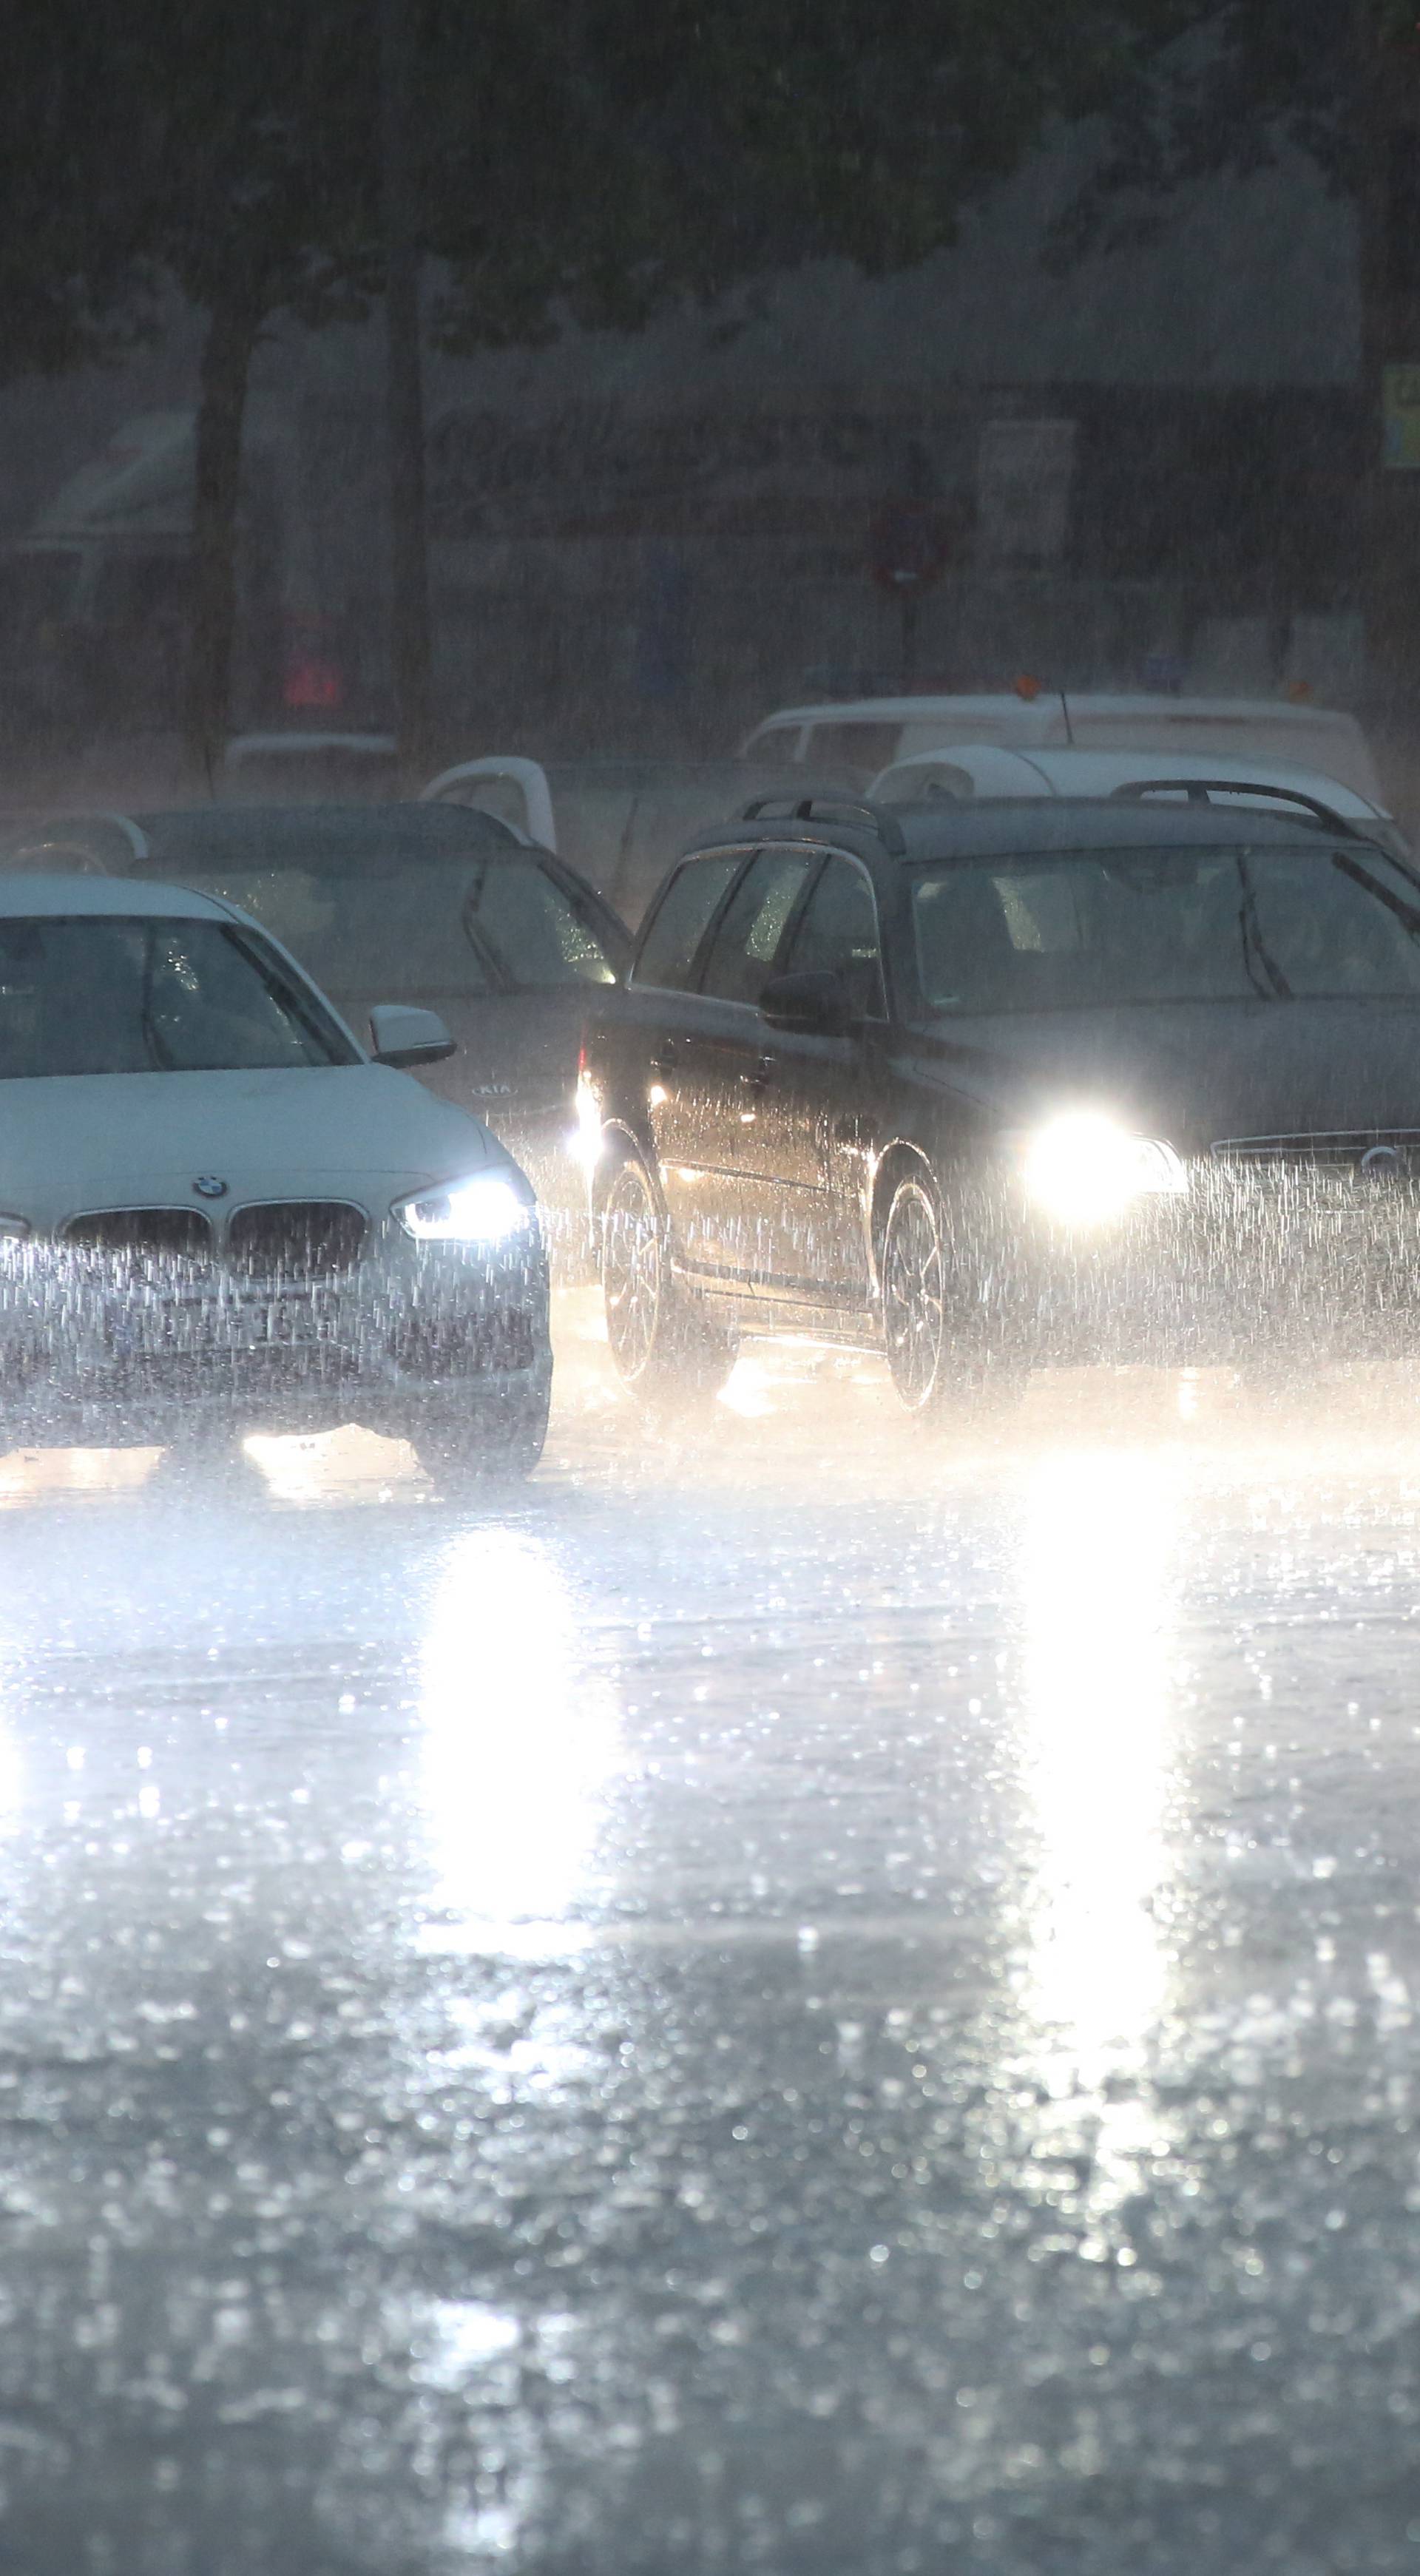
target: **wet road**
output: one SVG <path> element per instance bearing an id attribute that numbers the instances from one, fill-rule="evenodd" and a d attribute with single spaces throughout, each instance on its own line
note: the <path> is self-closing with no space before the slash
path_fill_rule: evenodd
<path id="1" fill-rule="evenodd" d="M 924 1452 L 893 1419 L 870 1367 L 743 1367 L 711 1429 L 680 1449 L 638 1444 L 573 1309 L 547 1470 L 517 1503 L 445 1506 L 393 1452 L 348 1442 L 263 1451 L 245 1487 L 198 1487 L 149 1457 L 0 1469 L 0 2566 L 31 2576 L 840 2576 L 1224 2576 L 1420 2569 L 1420 1661 L 1420 1403 L 1397 1380 L 1368 1376 L 1296 1413 L 1247 1411 L 1210 1380 L 1038 1386 L 1009 1447 Z"/>

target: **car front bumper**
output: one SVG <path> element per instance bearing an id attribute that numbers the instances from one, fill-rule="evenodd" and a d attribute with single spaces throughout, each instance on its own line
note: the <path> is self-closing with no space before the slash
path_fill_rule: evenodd
<path id="1" fill-rule="evenodd" d="M 172 1437 L 182 1419 L 222 1416 L 244 1431 L 303 1431 L 351 1422 L 401 1435 L 425 1425 L 498 1418 L 545 1400 L 551 1374 L 546 1256 L 540 1238 L 508 1250 L 442 1245 L 385 1247 L 331 1278 L 246 1281 L 194 1265 L 152 1258 L 127 1263 L 41 1244 L 7 1248 L 0 1270 L 0 1435 L 11 1445 L 46 1445 L 101 1437 L 111 1444 Z"/>
<path id="2" fill-rule="evenodd" d="M 1191 1165 L 1185 1194 L 1140 1198 L 1115 1218 L 1077 1227 L 1053 1222 L 1025 1207 L 1017 1190 L 988 1184 L 947 1194 L 946 1306 L 954 1340 L 991 1342 L 1037 1364 L 1264 1365 L 1420 1354 L 1420 1189 L 1408 1183 L 1374 1185 L 1347 1171 L 1305 1166 L 1257 1170 L 1200 1162 Z"/>

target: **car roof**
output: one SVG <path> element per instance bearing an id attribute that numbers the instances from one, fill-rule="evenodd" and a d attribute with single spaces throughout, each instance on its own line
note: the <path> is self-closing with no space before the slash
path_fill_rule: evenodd
<path id="1" fill-rule="evenodd" d="M 248 733 L 230 738 L 222 754 L 226 763 L 286 754 L 299 757 L 331 751 L 347 752 L 379 759 L 394 758 L 398 747 L 395 735 L 382 733 L 272 731 Z"/>
<path id="2" fill-rule="evenodd" d="M 776 710 L 754 729 L 831 721 L 896 721 L 904 724 L 941 717 L 957 720 L 972 715 L 991 722 L 1036 711 L 1046 720 L 1063 722 L 1059 690 L 1041 688 L 1033 697 L 1014 690 L 1008 692 L 888 696 L 814 703 Z M 1194 719 L 1295 722 L 1299 726 L 1331 725 L 1359 731 L 1354 715 L 1306 700 L 1176 696 L 1152 692 L 1095 692 L 1066 690 L 1070 712 L 1086 722 L 1091 718 L 1146 718 L 1164 723 Z"/>
<path id="3" fill-rule="evenodd" d="M 100 876 L 84 873 L 0 875 L 0 918 L 71 917 L 154 917 L 170 919 L 209 919 L 228 922 L 233 918 L 230 908 L 213 898 L 184 887 L 124 877 Z"/>
<path id="4" fill-rule="evenodd" d="M 145 856 L 209 864 L 232 861 L 249 866 L 264 857 L 279 865 L 317 850 L 336 856 L 344 846 L 365 855 L 382 841 L 459 856 L 495 843 L 513 853 L 527 846 L 498 819 L 475 808 L 402 801 L 339 802 L 322 800 L 317 803 L 205 805 L 141 813 L 130 818 L 142 839 L 135 863 L 142 866 Z"/>
<path id="5" fill-rule="evenodd" d="M 1275 754 L 1217 753 L 1165 746 L 1142 750 L 1074 746 L 953 743 L 932 751 L 914 752 L 884 768 L 867 793 L 888 802 L 890 786 L 909 791 L 915 778 L 927 781 L 934 771 L 979 769 L 975 792 L 996 795 L 1032 792 L 1027 774 L 1033 771 L 1059 795 L 1107 794 L 1116 785 L 1175 779 L 1241 786 L 1275 787 L 1309 795 L 1354 818 L 1378 819 L 1385 811 L 1353 787 L 1310 765 Z"/>
<path id="6" fill-rule="evenodd" d="M 1035 798 L 868 808 L 822 799 L 820 812 L 810 817 L 763 815 L 741 821 L 733 838 L 738 842 L 810 842 L 817 848 L 840 846 L 864 856 L 908 862 L 1082 852 L 1104 849 L 1282 847 L 1309 850 L 1325 844 L 1325 827 L 1300 818 L 1257 809 L 1162 804 L 1150 800 Z M 727 845 L 724 827 L 697 835 L 693 849 L 706 851 Z"/>

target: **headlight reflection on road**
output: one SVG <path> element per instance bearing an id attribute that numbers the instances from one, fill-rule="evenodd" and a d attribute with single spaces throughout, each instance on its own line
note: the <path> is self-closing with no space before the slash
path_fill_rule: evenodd
<path id="1" fill-rule="evenodd" d="M 422 1661 L 421 1786 L 433 1867 L 432 1902 L 455 1922 L 427 1927 L 426 1947 L 498 1949 L 519 1956 L 556 1955 L 578 1939 L 578 1927 L 567 1919 L 587 1878 L 606 1788 L 620 1754 L 615 1711 L 606 1685 L 586 1672 L 578 1644 L 576 1606 L 557 1567 L 536 1539 L 505 1528 L 467 1531 L 452 1550 L 434 1600 Z"/>
<path id="2" fill-rule="evenodd" d="M 1029 1487 L 1023 1555 L 1027 1714 L 1025 1752 L 1039 1853 L 1032 1902 L 1032 1963 L 1027 2000 L 1054 2091 L 1098 2091 L 1111 2072 L 1137 2071 L 1162 2002 L 1165 1968 L 1149 1902 L 1161 1879 L 1167 1770 L 1173 1466 L 1166 1456 L 1062 1454 L 1043 1461 Z"/>

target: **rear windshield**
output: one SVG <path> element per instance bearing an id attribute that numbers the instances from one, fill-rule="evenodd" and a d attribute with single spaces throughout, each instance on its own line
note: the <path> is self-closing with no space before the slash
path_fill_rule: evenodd
<path id="1" fill-rule="evenodd" d="M 338 1025 L 263 940 L 215 921 L 153 918 L 44 916 L 0 920 L 0 1079 L 106 1074 L 290 1068 L 359 1062 L 359 1055 Z"/>
<path id="2" fill-rule="evenodd" d="M 913 918 L 921 986 L 930 1013 L 948 1016 L 1194 1000 L 1287 1000 L 1295 998 L 1420 998 L 1420 876 L 1368 842 L 1351 846 L 1116 849 L 937 864 L 914 875 Z"/>
<path id="3" fill-rule="evenodd" d="M 321 988 L 363 1004 L 374 998 L 466 999 L 510 985 L 521 990 L 615 981 L 619 961 L 591 911 L 536 865 L 518 858 L 462 865 L 442 860 L 397 866 L 377 852 L 357 866 L 187 866 L 182 881 L 248 912 L 295 954 Z"/>

